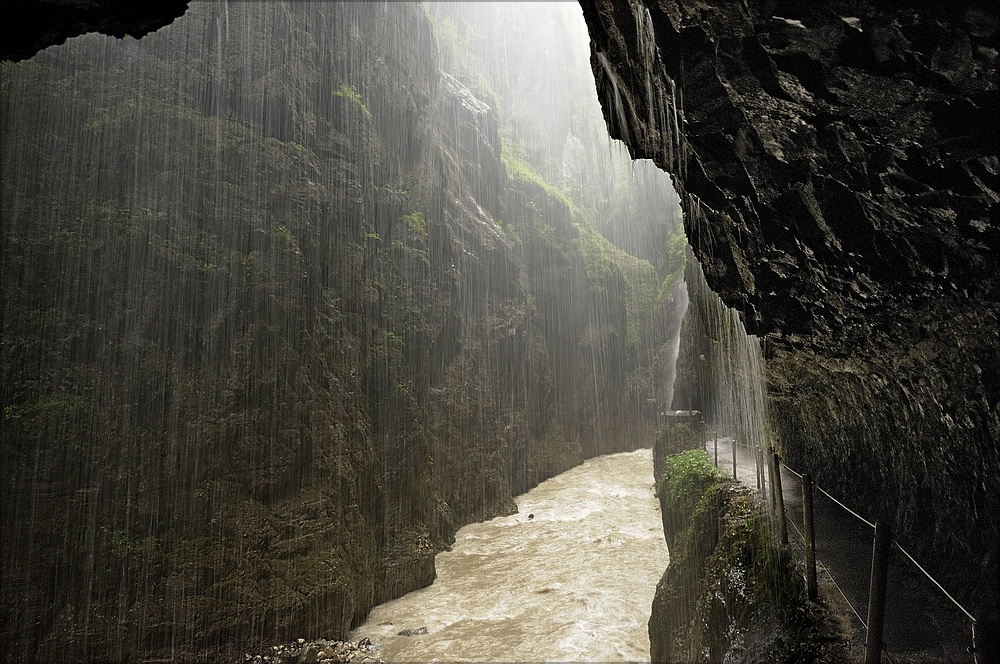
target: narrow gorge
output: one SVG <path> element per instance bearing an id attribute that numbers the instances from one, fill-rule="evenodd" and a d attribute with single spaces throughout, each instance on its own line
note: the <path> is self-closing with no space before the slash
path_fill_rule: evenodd
<path id="1" fill-rule="evenodd" d="M 568 41 L 557 11 L 533 27 L 537 12 L 411 3 L 197 4 L 179 22 L 141 40 L 86 36 L 4 69 L 4 506 L 4 621 L 12 650 L 36 659 L 129 659 L 142 652 L 186 655 L 315 633 L 343 635 L 376 604 L 432 582 L 435 554 L 451 544 L 458 526 L 515 511 L 513 496 L 591 456 L 649 446 L 659 404 L 668 402 L 681 312 L 683 250 L 660 254 L 657 247 L 683 247 L 679 210 L 666 176 L 651 165 L 635 165 L 607 140 L 587 67 L 585 32 Z M 475 36 L 496 19 L 521 22 L 505 34 L 534 29 L 538 37 L 497 64 L 499 45 Z M 559 74 L 568 49 L 575 49 L 576 75 Z M 633 255 L 604 238 L 629 238 Z"/>
<path id="2" fill-rule="evenodd" d="M 6 0 L 2 41 L 2 245 L 0 469 L 3 652 L 16 661 L 235 661 L 249 645 L 312 637 L 344 638 L 376 605 L 432 583 L 435 555 L 451 547 L 460 526 L 515 513 L 514 497 L 592 457 L 651 447 L 668 409 L 700 410 L 712 425 L 774 445 L 784 459 L 882 522 L 988 627 L 1000 617 L 1000 346 L 997 100 L 998 9 L 992 1 L 829 3 L 582 0 L 577 3 L 248 2 Z M 767 389 L 746 380 L 749 363 L 762 370 Z"/>

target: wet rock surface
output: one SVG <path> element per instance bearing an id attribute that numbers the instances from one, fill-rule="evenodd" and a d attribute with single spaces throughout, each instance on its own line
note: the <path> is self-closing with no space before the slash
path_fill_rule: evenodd
<path id="1" fill-rule="evenodd" d="M 67 39 L 95 31 L 118 37 L 140 37 L 170 23 L 187 10 L 190 0 L 155 0 L 138 4 L 116 0 L 6 0 L 2 6 L 7 19 L 0 30 L 0 60 L 20 60 L 28 58 L 46 47 L 63 43 Z"/>
<path id="2" fill-rule="evenodd" d="M 374 655 L 375 647 L 365 639 L 358 642 L 322 639 L 308 640 L 300 638 L 293 642 L 269 646 L 244 655 L 239 664 L 318 664 L 352 662 L 363 664 L 383 664 L 383 660 Z"/>
<path id="3" fill-rule="evenodd" d="M 865 339 L 870 328 L 891 326 L 893 308 L 911 308 L 930 296 L 969 302 L 996 302 L 997 200 L 998 180 L 996 108 L 997 7 L 973 1 L 935 8 L 884 4 L 680 3 L 582 3 L 593 36 L 594 66 L 610 130 L 629 145 L 634 156 L 650 158 L 675 175 L 676 186 L 689 203 L 688 234 L 713 289 L 745 315 L 748 332 L 817 337 L 814 342 L 847 350 Z"/>
<path id="4" fill-rule="evenodd" d="M 17 64 L 3 63 L 3 315 L 1 531 L 3 645 L 27 659 L 121 661 L 142 656 L 192 660 L 211 647 L 314 634 L 344 636 L 375 604 L 431 583 L 435 553 L 450 546 L 458 525 L 514 511 L 513 495 L 600 452 L 635 449 L 655 428 L 654 379 L 648 362 L 669 331 L 652 313 L 663 274 L 612 247 L 539 175 L 515 180 L 502 163 L 497 113 L 471 79 L 443 75 L 430 16 L 416 3 L 196 3 L 182 20 L 139 41 L 86 36 Z"/>
<path id="5" fill-rule="evenodd" d="M 399 636 L 415 636 L 427 634 L 427 627 L 421 627 L 419 628 L 408 628 L 400 631 L 396 634 Z"/>
<path id="6" fill-rule="evenodd" d="M 807 601 L 791 550 L 772 537 L 759 497 L 754 491 L 722 477 L 704 451 L 692 450 L 669 460 L 670 467 L 660 485 L 660 500 L 666 512 L 683 517 L 683 529 L 674 533 L 665 532 L 671 547 L 671 561 L 658 584 L 649 621 L 650 659 L 655 662 L 737 661 L 791 661 L 846 662 L 848 636 L 839 629 L 836 615 L 823 604 Z"/>
<path id="7" fill-rule="evenodd" d="M 900 538 L 983 615 L 995 615 L 1000 538 L 995 521 L 1000 485 L 997 454 L 1000 341 L 997 334 L 1000 173 L 997 158 L 997 79 L 998 11 L 995 3 L 963 2 L 939 5 L 916 3 L 632 2 L 582 1 L 592 38 L 593 66 L 609 130 L 628 144 L 634 156 L 651 158 L 671 173 L 685 203 L 688 236 L 710 286 L 743 315 L 748 331 L 765 337 L 774 432 L 785 456 L 867 510 L 870 517 L 892 522 Z M 687 361 L 689 380 L 698 385 L 697 354 Z"/>

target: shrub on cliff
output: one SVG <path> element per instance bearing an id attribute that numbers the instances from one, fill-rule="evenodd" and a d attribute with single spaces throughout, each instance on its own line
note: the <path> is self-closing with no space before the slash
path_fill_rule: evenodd
<path id="1" fill-rule="evenodd" d="M 815 638 L 818 606 L 805 601 L 802 581 L 788 547 L 780 546 L 772 536 L 766 514 L 751 490 L 728 479 L 702 450 L 691 450 L 668 457 L 658 485 L 667 542 L 670 548 L 670 564 L 657 586 L 649 626 L 652 661 L 816 661 L 821 653 Z"/>
<path id="2" fill-rule="evenodd" d="M 718 544 L 720 517 L 726 511 L 732 490 L 738 488 L 716 469 L 704 451 L 690 450 L 666 458 L 664 471 L 658 479 L 658 491 L 664 522 L 664 532 L 670 551 L 670 564 L 657 586 L 649 624 L 652 661 L 673 661 L 686 654 L 707 561 Z"/>
<path id="3" fill-rule="evenodd" d="M 772 536 L 766 517 L 754 496 L 747 489 L 734 487 L 719 516 L 721 520 L 718 543 L 705 563 L 702 583 L 691 628 L 692 657 L 699 654 L 708 661 L 801 661 L 807 659 L 808 639 L 797 635 L 797 627 L 805 615 L 801 578 L 787 547 L 779 546 Z"/>
<path id="4" fill-rule="evenodd" d="M 673 546 L 677 535 L 689 526 L 698 505 L 706 496 L 708 489 L 719 483 L 723 477 L 720 471 L 714 466 L 706 453 L 701 450 L 689 450 L 667 457 L 662 475 L 658 478 L 657 491 L 661 506 L 665 538 L 669 546 Z M 674 428 L 681 428 L 687 425 L 674 425 Z"/>
<path id="5" fill-rule="evenodd" d="M 690 450 L 699 450 L 703 447 L 704 435 L 703 429 L 700 425 L 684 422 L 664 424 L 657 433 L 657 445 L 663 450 L 664 454 L 673 455 Z"/>

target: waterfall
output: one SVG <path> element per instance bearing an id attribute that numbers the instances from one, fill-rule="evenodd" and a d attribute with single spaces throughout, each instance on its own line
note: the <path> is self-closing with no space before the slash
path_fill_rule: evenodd
<path id="1" fill-rule="evenodd" d="M 682 333 L 680 369 L 685 383 L 673 404 L 678 408 L 687 408 L 691 403 L 704 413 L 708 423 L 722 435 L 733 436 L 743 444 L 756 448 L 767 448 L 770 444 L 767 419 L 767 402 L 763 366 L 762 341 L 754 335 L 748 335 L 738 312 L 726 306 L 707 284 L 701 265 L 691 256 L 685 276 L 690 300 Z"/>

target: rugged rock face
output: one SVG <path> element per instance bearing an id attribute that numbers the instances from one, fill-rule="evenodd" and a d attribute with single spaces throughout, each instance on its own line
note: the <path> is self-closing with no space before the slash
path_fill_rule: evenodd
<path id="1" fill-rule="evenodd" d="M 141 37 L 170 23 L 186 11 L 190 0 L 153 0 L 149 2 L 134 3 L 123 0 L 5 0 L 0 4 L 5 18 L 0 34 L 0 60 L 22 60 L 49 46 L 63 43 L 67 39 L 94 31 L 118 37 Z"/>
<path id="2" fill-rule="evenodd" d="M 671 172 L 686 203 L 688 234 L 712 286 L 744 315 L 749 330 L 767 336 L 774 427 L 786 457 L 801 469 L 812 469 L 828 487 L 867 498 L 873 516 L 892 519 L 908 545 L 937 559 L 936 571 L 954 576 L 985 611 L 1000 592 L 970 579 L 997 579 L 998 440 L 1000 436 L 997 319 L 998 179 L 996 119 L 997 9 L 993 2 L 818 3 L 583 0 L 593 41 L 595 69 L 609 126 L 639 156 L 649 157 Z M 16 25 L 31 48 L 47 46 L 46 31 Z M 121 11 L 116 3 L 101 3 L 105 17 Z"/>
<path id="3" fill-rule="evenodd" d="M 841 640 L 832 634 L 817 605 L 806 602 L 801 577 L 788 550 L 774 537 L 761 504 L 749 489 L 737 484 L 720 472 L 700 447 L 667 457 L 657 488 L 671 560 L 657 587 L 649 620 L 650 652 L 652 662 L 789 661 L 845 661 Z"/>
<path id="4" fill-rule="evenodd" d="M 647 445 L 654 425 L 652 362 L 669 331 L 654 311 L 662 273 L 612 246 L 522 160 L 518 178 L 504 164 L 496 112 L 463 82 L 441 71 L 430 16 L 411 3 L 200 3 L 175 25 L 137 42 L 85 37 L 3 70 L 3 195 L 2 530 L 4 651 L 27 659 L 115 661 L 144 654 L 177 656 L 303 636 L 340 636 L 374 604 L 432 581 L 434 553 L 449 544 L 458 525 L 514 510 L 512 496 L 591 455 Z"/>
<path id="5" fill-rule="evenodd" d="M 671 173 L 688 210 L 685 227 L 711 287 L 743 314 L 748 331 L 767 337 L 772 423 L 781 449 L 793 465 L 816 472 L 820 482 L 858 500 L 872 517 L 893 521 L 904 543 L 916 549 L 984 615 L 995 612 L 996 587 L 980 580 L 997 578 L 999 536 L 994 515 L 1000 505 L 997 324 L 1000 174 L 997 157 L 997 7 L 987 2 L 926 3 L 632 2 L 582 1 L 592 38 L 593 65 L 609 129 L 638 156 L 651 158 Z"/>
<path id="6" fill-rule="evenodd" d="M 850 11 L 850 5 L 801 8 L 773 3 L 710 6 L 703 3 L 670 2 L 641 4 L 583 3 L 594 35 L 594 66 L 611 130 L 629 144 L 636 155 L 650 158 L 677 173 L 678 189 L 697 200 L 687 229 L 711 285 L 746 315 L 748 331 L 815 334 L 850 344 L 863 337 L 886 299 L 921 301 L 929 296 L 996 300 L 992 257 L 998 243 L 995 214 L 997 180 L 995 120 L 997 15 L 987 4 L 950 5 L 948 10 Z"/>

